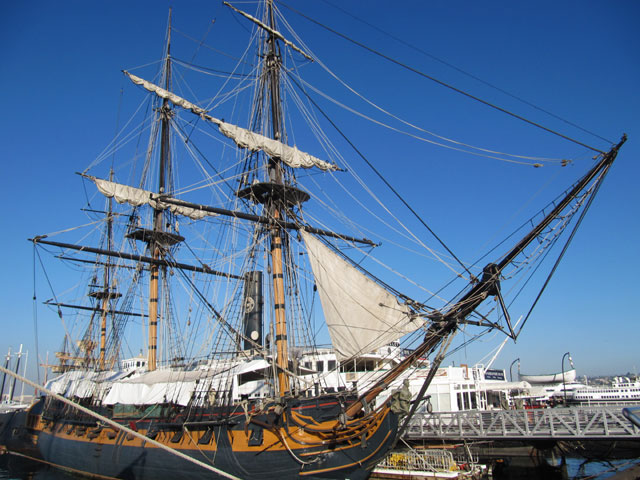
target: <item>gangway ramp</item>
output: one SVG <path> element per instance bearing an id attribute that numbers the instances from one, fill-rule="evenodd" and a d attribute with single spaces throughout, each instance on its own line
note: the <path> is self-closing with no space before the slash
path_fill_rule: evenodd
<path id="1" fill-rule="evenodd" d="M 555 408 L 482 411 L 476 410 L 452 412 L 417 413 L 412 419 L 405 437 L 411 440 L 448 440 L 453 441 L 476 440 L 585 440 L 589 439 L 628 440 L 640 440 L 640 429 L 623 415 L 622 406 L 578 406 Z"/>

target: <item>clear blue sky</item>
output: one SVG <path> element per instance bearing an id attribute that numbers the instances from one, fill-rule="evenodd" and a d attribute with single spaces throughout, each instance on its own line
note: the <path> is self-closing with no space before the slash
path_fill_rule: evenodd
<path id="1" fill-rule="evenodd" d="M 389 34 L 460 69 L 617 143 L 623 131 L 630 136 L 548 292 L 516 345 L 508 344 L 495 366 L 506 368 L 518 356 L 525 372 L 560 371 L 562 355 L 570 350 L 580 374 L 620 373 L 640 369 L 638 310 L 640 257 L 637 240 L 640 233 L 638 162 L 640 130 L 640 5 L 637 1 L 437 2 L 330 1 L 331 3 L 291 0 L 286 3 L 332 27 L 426 73 L 599 148 L 608 149 L 609 144 L 511 98 L 409 47 L 332 7 L 336 5 Z M 169 1 L 33 2 L 6 3 L 1 22 L 3 114 L 2 122 L 4 187 L 0 190 L 6 214 L 1 242 L 3 254 L 0 288 L 0 354 L 21 344 L 34 353 L 33 253 L 27 237 L 69 227 L 64 214 L 80 207 L 85 197 L 81 181 L 72 173 L 84 169 L 111 139 L 116 128 L 120 89 L 128 86 L 120 72 L 161 58 Z M 513 212 L 523 188 L 540 189 L 551 175 L 566 175 L 567 183 L 591 164 L 589 151 L 518 123 L 338 40 L 317 27 L 281 6 L 283 12 L 319 58 L 365 94 L 420 126 L 467 143 L 510 152 L 577 160 L 566 171 L 550 165 L 538 170 L 491 160 L 456 156 L 449 151 L 400 138 L 392 146 L 342 111 L 344 129 L 396 187 L 403 187 L 409 201 L 462 259 L 474 261 L 491 235 L 487 224 L 504 211 Z M 183 1 L 173 5 L 174 28 L 200 40 L 216 18 L 206 44 L 225 51 L 228 28 L 242 29 L 243 22 L 219 2 Z M 59 348 L 60 330 L 55 317 L 41 315 L 39 319 L 40 354 Z M 472 364 L 497 345 L 501 337 L 490 336 L 447 360 Z M 479 197 L 495 201 L 494 207 L 479 207 Z M 414 176 L 401 173 L 416 166 L 424 170 Z M 47 298 L 46 291 L 39 294 L 39 302 Z"/>

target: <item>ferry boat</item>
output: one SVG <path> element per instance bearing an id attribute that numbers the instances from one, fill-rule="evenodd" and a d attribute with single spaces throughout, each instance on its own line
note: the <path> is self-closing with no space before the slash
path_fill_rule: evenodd
<path id="1" fill-rule="evenodd" d="M 633 381 L 626 377 L 616 377 L 611 386 L 601 386 L 597 387 L 587 386 L 573 390 L 567 400 L 572 403 L 577 403 L 584 404 L 605 402 L 603 403 L 632 403 L 637 404 L 640 400 L 640 382 L 636 379 Z"/>

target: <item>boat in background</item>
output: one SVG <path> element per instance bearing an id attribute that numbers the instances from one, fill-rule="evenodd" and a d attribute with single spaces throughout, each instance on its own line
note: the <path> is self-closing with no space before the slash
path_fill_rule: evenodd
<path id="1" fill-rule="evenodd" d="M 530 374 L 522 374 L 520 371 L 520 364 L 518 360 L 518 376 L 521 381 L 525 381 L 533 385 L 537 385 L 544 384 L 548 385 L 561 383 L 565 384 L 574 382 L 576 378 L 576 371 L 571 356 L 567 353 L 569 364 L 570 362 L 571 369 L 556 373 L 528 375 Z M 565 357 L 563 355 L 563 362 Z M 563 363 L 563 369 L 564 367 L 564 361 Z"/>
<path id="2" fill-rule="evenodd" d="M 22 384 L 20 395 L 16 395 L 16 379 L 9 377 L 7 373 L 2 374 L 2 382 L 0 388 L 0 414 L 10 412 L 27 409 L 31 404 L 33 399 L 32 395 L 24 396 L 24 384 Z M 28 352 L 23 352 L 23 345 L 20 345 L 19 350 L 12 355 L 10 347 L 5 357 L 4 369 L 12 369 L 11 360 L 14 356 L 13 371 L 17 374 L 20 372 L 21 362 L 24 355 L 25 360 L 22 366 L 24 374 L 26 375 L 28 355 Z"/>
<path id="3" fill-rule="evenodd" d="M 614 403 L 625 404 L 636 404 L 640 403 L 640 382 L 638 379 L 632 380 L 627 377 L 615 377 L 611 385 L 607 386 L 582 386 L 571 391 L 571 394 L 567 396 L 567 400 L 571 403 L 584 404 L 610 404 Z"/>
<path id="4" fill-rule="evenodd" d="M 570 383 L 574 382 L 577 376 L 574 367 L 570 370 L 563 372 L 544 374 L 536 374 L 534 375 L 517 373 L 520 381 L 525 381 L 531 384 L 547 384 Z"/>

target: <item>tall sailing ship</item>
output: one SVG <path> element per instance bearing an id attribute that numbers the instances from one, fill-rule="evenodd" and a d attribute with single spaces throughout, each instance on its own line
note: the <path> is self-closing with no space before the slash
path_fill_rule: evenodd
<path id="1" fill-rule="evenodd" d="M 253 31 L 254 53 L 243 56 L 210 100 L 198 100 L 189 88 L 177 88 L 175 68 L 204 70 L 171 56 L 171 25 L 160 70 L 155 80 L 125 70 L 135 94 L 143 93 L 149 121 L 118 135 L 101 158 L 80 174 L 91 190 L 104 196 L 104 207 L 86 207 L 93 220 L 89 226 L 101 235 L 99 244 L 64 242 L 48 234 L 31 238 L 35 248 L 56 252 L 59 260 L 89 272 L 83 298 L 67 302 L 54 285 L 49 303 L 66 328 L 53 379 L 30 410 L 3 419 L 2 442 L 10 450 L 58 467 L 108 478 L 191 479 L 214 475 L 229 478 L 364 478 L 398 441 L 461 326 L 474 325 L 485 331 L 497 329 L 515 338 L 500 283 L 506 278 L 525 278 L 591 201 L 625 139 L 598 154 L 597 163 L 546 210 L 530 220 L 530 231 L 492 262 L 469 266 L 448 253 L 457 276 L 469 283 L 438 309 L 393 287 L 396 271 L 374 261 L 379 242 L 369 239 L 370 224 L 359 225 L 328 185 L 332 181 L 357 203 L 383 203 L 376 192 L 363 188 L 370 198 L 351 192 L 343 178 L 360 180 L 346 158 L 323 131 L 327 124 L 340 132 L 309 95 L 314 87 L 298 78 L 298 67 L 315 60 L 298 38 L 282 35 L 274 2 L 268 0 L 252 15 L 227 4 Z M 402 383 L 417 368 L 429 368 L 423 387 L 412 404 Z M 319 346 L 327 332 L 336 361 L 324 361 Z M 347 382 L 349 370 L 361 368 L 371 373 L 365 381 Z M 313 143 L 316 155 L 297 148 L 298 141 Z M 389 356 L 386 362 L 366 360 L 371 352 Z M 125 167 L 115 168 L 114 158 L 124 158 Z M 199 135 L 209 144 L 205 148 L 195 143 Z M 483 303 L 492 303 L 487 312 L 479 310 Z M 403 229 L 399 221 L 386 229 Z M 250 92 L 250 104 L 239 100 Z"/>

